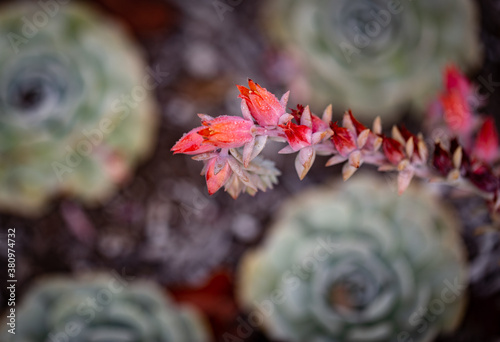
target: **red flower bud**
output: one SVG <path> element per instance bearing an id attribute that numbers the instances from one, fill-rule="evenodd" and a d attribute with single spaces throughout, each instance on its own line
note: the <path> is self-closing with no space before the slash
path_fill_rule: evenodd
<path id="1" fill-rule="evenodd" d="M 190 155 L 195 154 L 199 154 L 215 150 L 216 148 L 215 146 L 208 144 L 202 144 L 205 140 L 202 136 L 197 133 L 205 127 L 198 127 L 193 129 L 183 136 L 171 149 L 175 154 L 182 153 Z"/>
<path id="2" fill-rule="evenodd" d="M 209 121 L 203 121 L 202 123 L 205 127 L 198 131 L 198 134 L 204 138 L 206 143 L 217 147 L 228 148 L 232 148 L 239 147 L 252 140 L 253 137 L 252 130 L 254 123 L 241 117 L 233 116 L 221 116 Z"/>
<path id="3" fill-rule="evenodd" d="M 252 116 L 260 126 L 276 126 L 281 116 L 286 113 L 285 103 L 281 103 L 273 94 L 260 86 L 249 78 L 249 88 L 242 86 L 237 86 L 240 92 L 239 97 L 245 101 Z M 285 100 L 287 96 L 285 93 Z"/>

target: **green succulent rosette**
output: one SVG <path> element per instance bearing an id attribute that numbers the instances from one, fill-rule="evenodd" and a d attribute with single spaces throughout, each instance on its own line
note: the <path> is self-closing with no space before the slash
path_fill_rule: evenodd
<path id="1" fill-rule="evenodd" d="M 455 63 L 463 70 L 478 64 L 481 54 L 475 6 L 471 0 L 421 0 L 417 1 L 405 0 L 279 0 L 271 2 L 265 13 L 268 17 L 270 33 L 289 50 L 303 70 L 301 76 L 293 77 L 290 87 L 303 95 L 298 101 L 313 101 L 322 108 L 330 103 L 340 110 L 351 107 L 359 117 L 372 118 L 378 115 L 393 120 L 395 115 L 410 104 L 415 112 L 420 112 L 436 94 L 442 83 L 441 74 L 446 63 Z"/>
<path id="2" fill-rule="evenodd" d="M 55 341 L 80 342 L 211 342 L 209 329 L 201 315 L 193 308 L 174 303 L 165 292 L 152 283 L 140 281 L 133 282 L 126 280 L 118 275 L 97 274 L 87 274 L 78 278 L 60 277 L 47 278 L 34 286 L 16 308 L 16 320 L 15 335 L 7 331 L 13 328 L 3 323 L 0 335 L 2 342 L 38 342 Z"/>
<path id="3" fill-rule="evenodd" d="M 263 246 L 244 257 L 239 274 L 238 294 L 242 304 L 250 310 L 254 322 L 260 317 L 265 329 L 273 339 L 291 341 L 337 341 L 350 342 L 431 341 L 438 333 L 452 330 L 460 322 L 465 302 L 465 259 L 454 219 L 435 199 L 422 189 L 411 188 L 400 197 L 386 182 L 373 178 L 356 177 L 343 184 L 312 191 L 301 195 L 287 204 Z"/>
<path id="4" fill-rule="evenodd" d="M 0 7 L 0 122 L 0 208 L 24 214 L 38 214 L 51 196 L 62 194 L 77 198 L 90 204 L 106 199 L 129 174 L 131 169 L 151 146 L 155 131 L 156 105 L 151 94 L 155 80 L 147 71 L 142 52 L 129 38 L 121 26 L 86 6 L 59 2 L 31 2 Z"/>

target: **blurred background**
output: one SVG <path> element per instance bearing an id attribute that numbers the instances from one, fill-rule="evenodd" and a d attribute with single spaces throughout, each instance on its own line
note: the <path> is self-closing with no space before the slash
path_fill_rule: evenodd
<path id="1" fill-rule="evenodd" d="M 0 215 L 1 309 L 6 311 L 9 292 L 4 284 L 7 274 L 7 229 L 16 228 L 16 299 L 19 304 L 34 283 L 51 275 L 71 275 L 92 271 L 111 272 L 155 282 L 178 302 L 192 304 L 208 318 L 215 341 L 225 341 L 224 333 L 235 333 L 246 314 L 235 299 L 235 276 L 241 257 L 247 250 L 260 244 L 282 203 L 305 188 L 325 183 L 341 174 L 340 168 L 325 168 L 322 156 L 303 181 L 299 181 L 294 169 L 294 155 L 277 155 L 281 144 L 268 144 L 264 153 L 282 173 L 274 190 L 252 196 L 244 195 L 235 200 L 221 191 L 212 196 L 208 195 L 199 163 L 183 155 L 172 155 L 170 149 L 183 134 L 199 124 L 197 113 L 240 115 L 236 84 L 244 84 L 251 78 L 279 96 L 291 88 L 293 93 L 288 106 L 313 100 L 313 111 L 320 113 L 325 103 L 319 92 L 330 93 L 333 104 L 337 120 L 347 107 L 356 106 L 356 94 L 360 94 L 359 103 L 373 101 L 363 97 L 366 89 L 373 89 L 381 99 L 378 109 L 387 130 L 393 122 L 403 122 L 415 131 L 423 128 L 423 114 L 432 98 L 420 90 L 439 89 L 441 80 L 430 80 L 417 75 L 428 69 L 432 76 L 455 56 L 472 81 L 484 85 L 481 91 L 486 99 L 480 111 L 493 115 L 500 122 L 500 62 L 500 0 L 469 0 L 466 7 L 455 9 L 459 19 L 450 21 L 459 31 L 454 34 L 450 28 L 432 24 L 442 20 L 431 13 L 456 13 L 450 7 L 422 5 L 415 14 L 417 26 L 407 28 L 404 18 L 394 17 L 387 31 L 373 37 L 373 43 L 365 48 L 357 44 L 354 32 L 351 48 L 332 51 L 338 61 L 325 59 L 328 47 L 311 45 L 301 48 L 300 38 L 311 38 L 308 19 L 290 11 L 280 16 L 275 8 L 299 7 L 298 13 L 310 13 L 295 1 L 225 0 L 106 0 L 84 1 L 72 0 L 70 5 L 77 2 L 88 4 L 111 20 L 119 22 L 144 64 L 137 73 L 147 74 L 147 70 L 160 70 L 161 79 L 151 92 L 151 106 L 143 110 L 153 113 L 142 134 L 150 137 L 149 147 L 138 148 L 125 176 L 121 176 L 122 163 L 111 173 L 118 186 L 101 198 L 87 202 L 70 191 L 44 199 L 43 209 L 20 213 L 7 205 Z M 480 199 L 460 198 L 450 202 L 458 209 L 472 277 L 468 288 L 469 304 L 460 328 L 450 336 L 439 337 L 436 341 L 500 341 L 500 236 L 498 232 L 477 233 L 475 228 L 489 219 Z M 407 62 L 405 55 L 414 55 L 410 48 L 394 42 L 404 30 L 409 31 L 400 40 L 442 35 L 432 53 Z M 344 25 L 367 20 L 352 8 L 353 18 L 341 20 L 331 14 L 332 27 L 323 27 L 322 36 L 330 37 Z M 321 77 L 322 69 L 306 64 L 307 59 L 338 72 L 338 80 Z M 331 5 L 326 1 L 313 1 L 309 6 L 328 15 Z M 369 124 L 374 116 L 368 105 L 360 104 L 364 124 Z M 244 341 L 269 341 L 260 330 L 255 330 Z M 10 71 L 9 56 L 1 50 L 0 67 Z M 1 1 L 0 18 L 5 18 L 8 5 L 22 1 Z M 127 64 L 118 65 L 117 74 L 131 72 Z M 351 82 L 342 78 L 352 69 L 357 79 Z M 12 30 L 0 21 L 4 37 Z M 18 40 L 20 52 L 31 43 Z M 378 73 L 365 70 L 371 60 Z M 3 185 L 13 181 L 4 173 Z M 3 48 L 12 47 L 13 35 Z M 346 64 L 345 51 L 353 59 Z M 359 1 L 361 8 L 371 1 Z M 125 135 L 124 144 L 132 143 Z M 389 66 L 382 67 L 385 57 Z M 9 168 L 8 160 L 1 167 Z"/>

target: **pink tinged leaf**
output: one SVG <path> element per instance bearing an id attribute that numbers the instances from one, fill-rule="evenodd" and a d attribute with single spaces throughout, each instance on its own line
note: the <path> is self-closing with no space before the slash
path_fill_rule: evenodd
<path id="1" fill-rule="evenodd" d="M 381 120 L 380 116 L 377 116 L 374 121 L 372 126 L 372 130 L 374 134 L 379 135 L 382 133 L 382 127 Z"/>
<path id="2" fill-rule="evenodd" d="M 232 170 L 237 176 L 242 183 L 248 187 L 253 188 L 251 189 L 258 190 L 255 186 L 251 181 L 247 172 L 243 169 L 241 165 L 235 158 L 229 156 L 228 161 L 228 162 Z"/>
<path id="3" fill-rule="evenodd" d="M 306 106 L 303 113 L 301 117 L 300 124 L 301 125 L 311 128 L 312 128 L 312 121 L 311 114 L 309 106 Z"/>
<path id="4" fill-rule="evenodd" d="M 281 154 L 289 154 L 294 153 L 297 151 L 294 149 L 289 145 L 281 149 L 278 153 Z"/>
<path id="5" fill-rule="evenodd" d="M 453 153 L 452 159 L 453 165 L 455 169 L 459 169 L 461 167 L 462 163 L 463 155 L 463 151 L 461 146 L 458 146 Z"/>
<path id="6" fill-rule="evenodd" d="M 408 187 L 409 186 L 414 175 L 414 170 L 411 168 L 407 168 L 399 172 L 397 180 L 398 187 L 398 191 L 399 195 L 403 194 L 403 193 Z"/>
<path id="7" fill-rule="evenodd" d="M 393 171 L 397 169 L 397 167 L 391 164 L 383 164 L 377 168 L 378 171 L 383 172 Z"/>
<path id="8" fill-rule="evenodd" d="M 235 174 L 233 174 L 226 184 L 225 187 L 225 191 L 228 192 L 233 199 L 237 199 L 237 198 L 241 192 L 242 193 L 245 186 L 244 185 Z"/>
<path id="9" fill-rule="evenodd" d="M 268 136 L 257 136 L 255 140 L 255 143 L 252 154 L 250 158 L 250 160 L 252 160 L 258 156 L 264 148 L 266 144 Z"/>
<path id="10" fill-rule="evenodd" d="M 420 157 L 421 161 L 425 163 L 427 160 L 429 156 L 429 152 L 427 147 L 424 141 L 422 136 L 420 135 L 418 139 L 418 143 L 417 145 L 418 149 L 418 154 Z"/>
<path id="11" fill-rule="evenodd" d="M 376 135 L 373 141 L 373 151 L 375 152 L 379 150 L 382 145 L 383 141 L 383 138 Z"/>
<path id="12" fill-rule="evenodd" d="M 479 131 L 475 141 L 473 152 L 478 158 L 482 160 L 487 162 L 491 162 L 495 160 L 498 156 L 499 142 L 498 133 L 496 129 L 494 120 L 492 117 L 488 117 L 483 123 Z"/>
<path id="13" fill-rule="evenodd" d="M 400 171 L 402 171 L 410 167 L 411 165 L 409 159 L 403 159 L 397 166 L 397 170 Z"/>
<path id="14" fill-rule="evenodd" d="M 253 155 L 253 151 L 255 144 L 255 136 L 254 138 L 245 144 L 243 150 L 243 163 L 245 167 L 248 167 L 249 162 L 250 164 L 252 153 Z"/>
<path id="15" fill-rule="evenodd" d="M 231 169 L 228 163 L 226 158 L 212 158 L 208 163 L 205 177 L 209 194 L 212 195 L 220 189 L 229 179 L 232 173 Z"/>
<path id="16" fill-rule="evenodd" d="M 363 148 L 367 142 L 370 134 L 371 133 L 369 129 L 365 129 L 359 133 L 357 140 L 357 144 L 358 148 Z"/>
<path id="17" fill-rule="evenodd" d="M 310 147 L 306 147 L 301 150 L 300 151 L 297 156 L 295 162 L 295 167 L 298 175 L 301 181 L 305 176 L 306 176 L 312 165 L 315 159 L 315 155 L 316 155 L 314 148 Z"/>
<path id="18" fill-rule="evenodd" d="M 405 139 L 398 128 L 398 127 L 394 125 L 392 128 L 391 134 L 393 139 L 397 140 L 400 144 L 405 145 L 406 140 Z"/>
<path id="19" fill-rule="evenodd" d="M 213 120 L 215 118 L 211 116 L 206 114 L 198 113 L 197 116 L 201 119 L 202 123 L 204 121 L 208 122 Z"/>
<path id="20" fill-rule="evenodd" d="M 206 152 L 208 153 L 204 153 L 197 155 L 193 156 L 192 159 L 198 161 L 202 161 L 211 159 L 218 156 L 220 154 L 216 152 Z"/>
<path id="21" fill-rule="evenodd" d="M 327 106 L 323 113 L 322 120 L 324 122 L 328 125 L 332 120 L 332 106 L 331 104 Z"/>
<path id="22" fill-rule="evenodd" d="M 251 121 L 253 121 L 253 118 L 250 112 L 249 108 L 245 99 L 242 99 L 241 104 L 241 111 L 244 118 L 245 119 Z"/>
<path id="23" fill-rule="evenodd" d="M 329 128 L 328 131 L 317 132 L 312 134 L 311 142 L 313 146 L 314 145 L 318 144 L 324 140 L 330 138 L 332 134 L 332 132 Z"/>
<path id="24" fill-rule="evenodd" d="M 234 149 L 229 149 L 230 154 L 241 164 L 243 164 L 243 157 L 241 153 L 239 153 L 239 151 L 240 150 L 232 148 Z"/>
<path id="25" fill-rule="evenodd" d="M 267 188 L 266 187 L 266 186 L 262 180 L 258 175 L 254 174 L 250 174 L 250 177 L 252 182 L 257 188 L 257 189 L 262 191 L 265 192 Z"/>
<path id="26" fill-rule="evenodd" d="M 294 116 L 290 114 L 286 113 L 279 118 L 278 123 L 279 125 L 283 125 L 285 124 L 294 118 Z"/>
<path id="27" fill-rule="evenodd" d="M 343 156 L 347 157 L 349 153 L 353 151 L 357 148 L 356 143 L 354 136 L 352 132 L 346 128 L 337 126 L 339 125 L 336 122 L 331 124 L 331 128 L 334 133 L 331 138 L 338 152 Z"/>
<path id="28" fill-rule="evenodd" d="M 256 157 L 258 156 L 265 146 L 267 140 L 267 136 L 257 136 L 251 141 L 244 145 L 242 159 L 242 161 L 246 169 L 248 167 L 250 162 Z"/>
<path id="29" fill-rule="evenodd" d="M 359 169 L 353 166 L 349 163 L 345 163 L 342 169 L 342 172 L 343 180 L 346 181 Z"/>
<path id="30" fill-rule="evenodd" d="M 354 167 L 357 168 L 358 168 L 361 166 L 362 162 L 362 158 L 361 151 L 353 151 L 349 156 L 349 164 Z"/>
<path id="31" fill-rule="evenodd" d="M 410 158 L 413 156 L 414 150 L 414 141 L 413 137 L 410 137 L 408 141 L 406 143 L 405 149 L 407 157 Z"/>
<path id="32" fill-rule="evenodd" d="M 227 162 L 227 158 L 223 157 L 216 157 L 218 158 L 214 158 L 215 162 L 213 165 L 213 174 L 215 175 L 219 174 L 224 167 L 228 165 Z"/>
<path id="33" fill-rule="evenodd" d="M 331 133 L 328 134 L 328 139 L 327 139 L 322 142 L 318 144 L 314 145 L 315 150 L 318 155 L 326 156 L 330 156 L 338 152 L 335 148 L 330 138 L 331 138 Z"/>
<path id="34" fill-rule="evenodd" d="M 281 97 L 280 101 L 280 105 L 284 108 L 286 108 L 286 104 L 287 105 L 290 93 L 290 91 L 288 91 Z"/>
<path id="35" fill-rule="evenodd" d="M 347 160 L 347 157 L 342 156 L 338 154 L 336 155 L 335 155 L 328 160 L 325 166 L 329 167 L 330 166 L 336 165 L 342 163 Z"/>
<path id="36" fill-rule="evenodd" d="M 187 133 L 186 132 L 183 136 L 171 149 L 174 153 L 174 154 L 181 153 L 190 155 L 203 153 L 215 150 L 217 148 L 211 145 L 203 144 L 204 140 L 202 136 L 197 133 L 201 130 L 206 128 L 202 126 L 193 129 Z"/>

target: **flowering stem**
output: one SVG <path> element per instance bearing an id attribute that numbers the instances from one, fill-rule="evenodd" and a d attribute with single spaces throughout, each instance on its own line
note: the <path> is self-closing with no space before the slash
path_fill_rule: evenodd
<path id="1" fill-rule="evenodd" d="M 341 123 L 332 121 L 332 107 L 328 106 L 320 117 L 312 113 L 308 106 L 299 105 L 288 114 L 286 107 L 288 92 L 279 100 L 271 93 L 249 79 L 249 88 L 239 86 L 243 118 L 234 116 L 222 116 L 214 118 L 201 113 L 202 126 L 194 129 L 180 139 L 172 149 L 176 153 L 194 154 L 194 159 L 201 160 L 206 164 L 204 169 L 210 195 L 222 187 L 235 198 L 244 191 L 252 195 L 259 189 L 265 191 L 276 183 L 279 171 L 274 168 L 274 163 L 257 157 L 270 137 L 288 143 L 279 153 L 298 153 L 295 162 L 296 171 L 301 179 L 307 174 L 315 159 L 316 154 L 330 156 L 327 166 L 343 163 L 342 176 L 346 181 L 364 164 L 374 165 L 382 172 L 392 171 L 397 172 L 398 193 L 404 192 L 414 176 L 433 182 L 440 181 L 479 195 L 487 200 L 492 212 L 498 212 L 500 204 L 499 151 L 499 138 L 492 118 L 481 118 L 468 103 L 467 99 L 474 95 L 471 86 L 455 67 L 447 67 L 444 76 L 446 80 L 453 79 L 453 82 L 445 82 L 446 88 L 432 107 L 432 112 L 428 119 L 430 126 L 440 130 L 440 139 L 432 149 L 426 143 L 422 134 L 413 134 L 403 126 L 393 126 L 390 138 L 382 133 L 381 118 L 375 118 L 371 130 L 359 122 L 350 111 L 346 112 Z M 224 158 L 230 155 L 235 158 Z"/>

